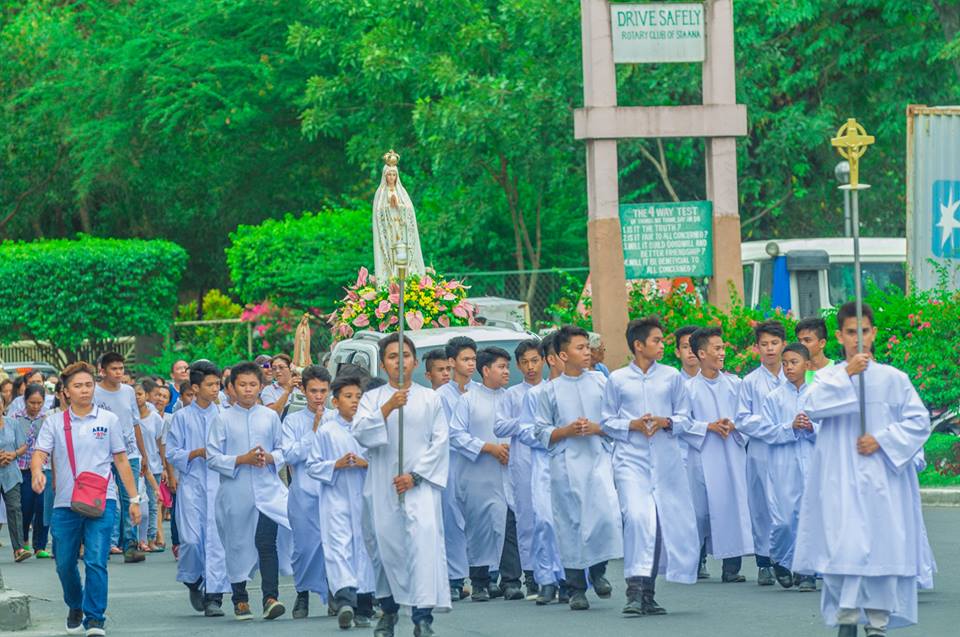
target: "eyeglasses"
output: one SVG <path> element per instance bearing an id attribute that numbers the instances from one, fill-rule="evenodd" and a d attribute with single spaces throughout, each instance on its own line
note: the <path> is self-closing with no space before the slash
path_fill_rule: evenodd
<path id="1" fill-rule="evenodd" d="M 264 362 L 266 363 L 262 363 L 261 366 L 264 369 L 269 369 L 271 368 L 271 364 L 268 362 Z"/>
<path id="2" fill-rule="evenodd" d="M 273 365 L 273 369 L 276 370 L 285 370 L 290 368 L 288 366 L 284 364 L 285 365 Z"/>

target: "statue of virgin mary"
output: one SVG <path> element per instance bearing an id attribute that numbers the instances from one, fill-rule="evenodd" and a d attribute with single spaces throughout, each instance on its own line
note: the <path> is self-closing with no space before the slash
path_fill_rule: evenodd
<path id="1" fill-rule="evenodd" d="M 382 170 L 381 181 L 373 199 L 373 229 L 375 274 L 377 285 L 381 287 L 388 285 L 391 278 L 398 275 L 395 260 L 397 243 L 405 243 L 408 260 L 407 273 L 424 274 L 425 268 L 421 250 L 415 210 L 408 194 L 401 182 L 398 169 L 399 156 L 392 150 L 383 156 L 385 163 Z"/>

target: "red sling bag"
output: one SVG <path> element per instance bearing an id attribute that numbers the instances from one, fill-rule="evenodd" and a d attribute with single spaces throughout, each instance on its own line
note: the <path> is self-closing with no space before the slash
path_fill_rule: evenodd
<path id="1" fill-rule="evenodd" d="M 99 518 L 103 516 L 106 504 L 109 479 L 93 472 L 85 471 L 77 476 L 69 408 L 64 413 L 64 428 L 67 451 L 74 480 L 74 485 L 70 505 L 70 509 L 87 518 Z"/>

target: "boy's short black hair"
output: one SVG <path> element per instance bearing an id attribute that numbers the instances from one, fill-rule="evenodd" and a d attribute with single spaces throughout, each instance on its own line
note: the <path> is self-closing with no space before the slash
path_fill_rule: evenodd
<path id="1" fill-rule="evenodd" d="M 387 384 L 387 382 L 385 379 L 378 377 L 369 377 L 362 383 L 362 391 L 367 392 Z"/>
<path id="2" fill-rule="evenodd" d="M 510 359 L 509 353 L 505 350 L 499 347 L 493 346 L 481 349 L 477 354 L 477 369 L 482 374 L 483 369 L 492 365 L 498 360 L 503 359 L 509 363 Z"/>
<path id="3" fill-rule="evenodd" d="M 189 385 L 201 385 L 204 379 L 211 375 L 221 379 L 221 372 L 211 361 L 195 361 L 189 368 L 189 382 L 182 384 L 177 388 L 180 393 L 184 393 L 184 384 L 189 389 Z"/>
<path id="4" fill-rule="evenodd" d="M 574 337 L 579 336 L 589 339 L 589 333 L 584 329 L 580 327 L 572 325 L 565 325 L 555 332 L 555 340 L 554 344 L 555 348 L 558 353 L 564 350 L 570 343 Z"/>
<path id="5" fill-rule="evenodd" d="M 637 340 L 644 344 L 651 332 L 655 329 L 663 330 L 662 326 L 657 316 L 649 316 L 649 317 L 634 319 L 629 322 L 626 331 L 626 339 L 629 351 L 634 353 L 634 344 Z"/>
<path id="6" fill-rule="evenodd" d="M 471 349 L 475 353 L 477 353 L 478 349 L 476 342 L 472 338 L 464 336 L 457 336 L 450 339 L 445 346 L 445 351 L 447 358 L 454 359 L 465 349 Z"/>
<path id="7" fill-rule="evenodd" d="M 328 370 L 322 366 L 318 365 L 309 365 L 302 370 L 301 377 L 301 381 L 303 387 L 305 390 L 309 381 L 318 381 L 327 383 L 331 383 L 331 376 Z"/>
<path id="8" fill-rule="evenodd" d="M 424 355 L 423 359 L 426 372 L 431 374 L 434 362 L 447 362 L 449 358 L 446 354 L 446 350 L 445 347 L 439 347 L 428 352 Z"/>
<path id="9" fill-rule="evenodd" d="M 399 332 L 394 332 L 378 340 L 378 345 L 379 359 L 381 363 L 385 360 L 386 349 L 391 344 L 400 342 L 400 336 Z M 403 337 L 404 342 L 411 352 L 413 358 L 416 359 L 416 347 L 412 340 L 405 333 Z"/>
<path id="10" fill-rule="evenodd" d="M 679 349 L 682 338 L 690 336 L 700 328 L 699 326 L 691 325 L 685 325 L 676 330 L 673 335 L 676 349 Z"/>
<path id="11" fill-rule="evenodd" d="M 771 336 L 779 338 L 782 342 L 786 340 L 786 333 L 783 324 L 779 321 L 772 319 L 757 324 L 754 329 L 755 343 L 759 344 L 760 337 L 765 334 Z"/>
<path id="12" fill-rule="evenodd" d="M 116 352 L 105 352 L 99 359 L 98 364 L 101 369 L 106 369 L 107 366 L 117 363 L 125 363 L 124 357 L 120 354 Z"/>
<path id="13" fill-rule="evenodd" d="M 856 318 L 857 314 L 856 309 L 856 303 L 852 301 L 843 304 L 839 309 L 837 313 L 837 327 L 841 331 L 846 320 L 852 318 Z M 867 303 L 862 303 L 862 314 L 863 318 L 869 320 L 869 327 L 875 327 L 874 314 L 872 309 Z"/>
<path id="14" fill-rule="evenodd" d="M 549 333 L 542 338 L 540 343 L 544 358 L 550 355 L 557 355 L 556 342 L 556 331 L 554 331 Z"/>
<path id="15" fill-rule="evenodd" d="M 143 390 L 146 394 L 150 393 L 158 387 L 158 385 L 153 378 L 149 377 L 144 377 L 139 379 L 137 383 Z"/>
<path id="16" fill-rule="evenodd" d="M 792 342 L 784 347 L 783 353 L 792 352 L 799 354 L 805 360 L 809 361 L 811 357 L 809 350 L 806 346 L 801 343 L 797 342 Z"/>
<path id="17" fill-rule="evenodd" d="M 795 336 L 798 337 L 802 331 L 810 331 L 814 333 L 818 340 L 826 340 L 827 336 L 827 329 L 825 319 L 818 317 L 809 317 L 798 322 L 795 328 Z"/>
<path id="18" fill-rule="evenodd" d="M 355 386 L 363 392 L 363 383 L 362 379 L 356 376 L 348 375 L 339 375 L 331 382 L 331 392 L 334 397 L 339 397 L 340 392 L 346 387 Z"/>
<path id="19" fill-rule="evenodd" d="M 535 339 L 528 339 L 520 342 L 515 349 L 514 354 L 515 359 L 518 363 L 523 355 L 532 350 L 536 350 L 541 357 L 544 357 L 544 353 L 542 347 L 542 341 Z"/>
<path id="20" fill-rule="evenodd" d="M 692 350 L 699 359 L 699 352 L 712 337 L 723 337 L 722 329 L 719 327 L 702 327 L 695 331 L 690 337 L 690 345 Z"/>
<path id="21" fill-rule="evenodd" d="M 253 362 L 246 361 L 239 363 L 232 368 L 232 372 L 229 379 L 229 384 L 235 387 L 238 376 L 251 374 L 255 376 L 261 385 L 263 384 L 264 380 L 263 372 L 261 366 Z"/>
<path id="22" fill-rule="evenodd" d="M 178 391 L 181 396 L 192 390 L 192 383 L 189 381 L 185 381 L 180 384 Z"/>

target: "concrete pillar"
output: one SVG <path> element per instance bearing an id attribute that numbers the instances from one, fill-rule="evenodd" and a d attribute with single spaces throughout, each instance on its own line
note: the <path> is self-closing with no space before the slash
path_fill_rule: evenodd
<path id="1" fill-rule="evenodd" d="M 28 596 L 17 591 L 4 589 L 2 574 L 0 572 L 0 631 L 15 631 L 27 629 L 30 623 L 29 600 Z"/>
<path id="2" fill-rule="evenodd" d="M 627 296 L 619 214 L 618 163 L 616 140 L 586 140 L 586 161 L 588 192 L 588 243 L 592 300 L 592 314 L 594 330 L 602 335 L 607 349 L 607 361 L 613 369 L 626 363 L 629 357 L 624 337 L 627 320 Z M 615 66 L 613 60 L 610 17 L 607 0 L 581 0 L 584 89 L 584 107 L 616 106 L 617 100 Z"/>
<path id="3" fill-rule="evenodd" d="M 729 283 L 733 283 L 739 295 L 743 297 L 743 283 L 740 246 L 740 221 L 738 207 L 736 147 L 734 137 L 706 138 L 706 185 L 707 199 L 713 201 L 713 265 L 714 275 L 710 282 L 709 302 L 725 307 L 729 306 Z M 732 0 L 709 0 L 705 3 L 706 17 L 706 58 L 702 71 L 704 104 L 736 104 L 733 14 Z"/>

